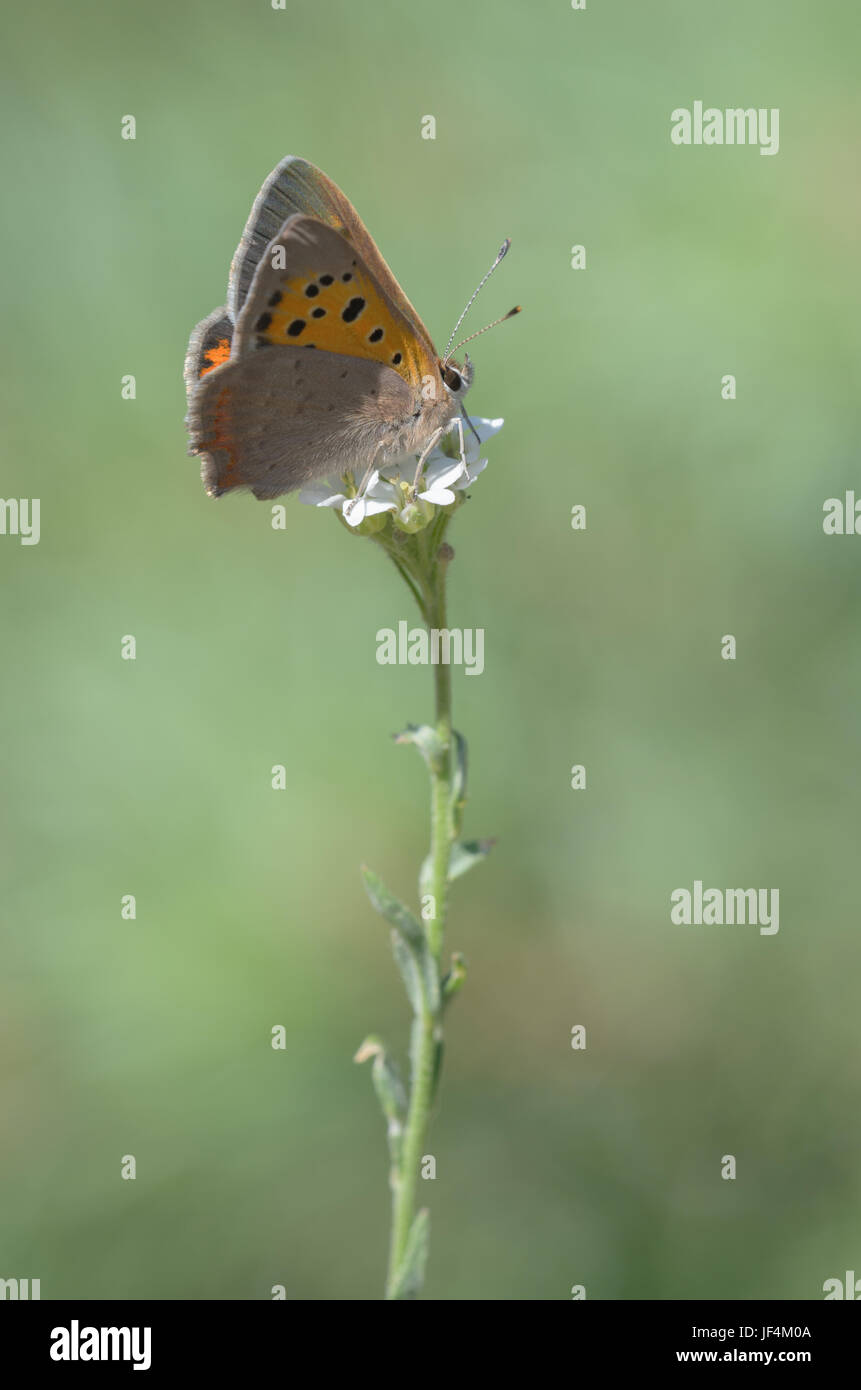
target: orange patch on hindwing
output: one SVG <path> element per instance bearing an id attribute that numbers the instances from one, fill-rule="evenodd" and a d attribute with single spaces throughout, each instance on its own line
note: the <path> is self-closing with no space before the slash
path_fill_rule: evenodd
<path id="1" fill-rule="evenodd" d="M 217 483 L 217 492 L 223 492 L 244 484 L 235 453 L 233 434 L 230 425 L 230 411 L 231 389 L 228 385 L 219 391 L 212 414 L 212 437 L 201 441 L 200 450 L 212 453 L 219 452 L 227 456 Z"/>
<path id="2" fill-rule="evenodd" d="M 229 338 L 221 338 L 214 346 L 203 353 L 203 357 L 210 363 L 199 372 L 200 380 L 208 373 L 229 359 L 231 346 Z"/>
<path id="3" fill-rule="evenodd" d="M 363 268 L 355 261 L 351 268 L 339 274 L 322 269 L 317 273 L 292 276 L 286 270 L 269 297 L 266 309 L 259 314 L 252 328 L 257 338 L 267 344 L 304 346 L 374 361 L 390 366 L 411 385 L 422 378 L 420 346 L 401 319 L 394 315 Z"/>

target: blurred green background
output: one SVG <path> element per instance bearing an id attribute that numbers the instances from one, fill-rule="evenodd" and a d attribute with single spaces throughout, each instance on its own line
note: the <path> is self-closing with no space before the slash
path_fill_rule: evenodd
<path id="1" fill-rule="evenodd" d="M 369 1077 L 350 1057 L 369 1030 L 402 1047 L 408 1016 L 383 929 L 364 897 L 356 870 L 366 861 L 409 898 L 428 834 L 424 768 L 389 735 L 431 711 L 430 672 L 376 665 L 374 632 L 412 615 L 395 575 L 369 542 L 350 539 L 331 516 L 290 503 L 285 532 L 251 496 L 208 501 L 185 449 L 182 359 L 191 327 L 224 297 L 229 261 L 260 182 L 286 152 L 315 161 L 347 192 L 440 345 L 504 234 L 514 247 L 471 318 L 474 328 L 519 301 L 525 314 L 476 343 L 471 411 L 508 419 L 453 530 L 451 622 L 487 629 L 483 677 L 455 676 L 456 723 L 471 742 L 470 833 L 499 836 L 492 860 L 456 885 L 448 944 L 467 953 L 471 977 L 450 1014 L 446 1075 L 428 1150 L 437 1158 L 428 1296 L 439 1299 L 565 1299 L 576 1282 L 594 1299 L 821 1298 L 823 1280 L 861 1266 L 858 881 L 859 541 L 822 535 L 822 501 L 859 485 L 859 11 L 840 2 L 593 3 L 343 3 L 271 9 L 267 1 L 62 5 L 53 0 L 5 19 L 3 495 L 42 498 L 42 543 L 0 542 L 4 594 L 0 1276 L 41 1278 L 43 1298 L 267 1298 L 277 1282 L 295 1299 L 376 1299 L 381 1292 L 388 1227 L 385 1141 Z M 695 102 L 780 108 L 780 153 L 670 145 L 670 111 Z M 781 932 L 672 926 L 668 895 L 694 882 L 780 888 Z M 569 789 L 571 764 L 587 765 L 587 791 Z M 288 791 L 270 790 L 272 764 L 287 765 Z M 587 505 L 587 532 L 570 530 L 572 504 Z M 572 1024 L 587 1026 L 587 1052 L 570 1050 Z M 722 634 L 737 636 L 738 660 L 720 660 Z M 136 894 L 137 921 L 121 921 L 120 898 Z M 137 1156 L 137 1181 L 120 1180 L 122 1155 Z M 720 1180 L 724 1153 L 737 1156 L 738 1180 Z M 721 400 L 723 374 L 737 375 L 738 400 Z M 137 661 L 120 660 L 122 635 L 136 635 Z M 570 269 L 572 244 L 587 246 L 587 270 Z M 120 399 L 123 374 L 137 376 L 137 400 Z M 123 115 L 137 117 L 136 142 L 119 138 Z M 424 114 L 437 117 L 436 142 L 419 138 Z M 286 1026 L 287 1051 L 270 1049 L 271 1027 Z"/>

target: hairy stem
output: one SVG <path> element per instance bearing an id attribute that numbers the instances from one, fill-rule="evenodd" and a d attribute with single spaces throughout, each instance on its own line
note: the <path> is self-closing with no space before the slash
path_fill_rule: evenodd
<path id="1" fill-rule="evenodd" d="M 417 1185 L 436 1084 L 442 1037 L 442 1004 L 431 1007 L 426 995 L 412 1025 L 410 1092 L 399 1166 L 392 1172 L 392 1223 L 387 1298 L 397 1297 L 397 1279 L 415 1216 Z M 451 793 L 452 737 L 451 712 L 451 666 L 442 660 L 433 666 L 435 691 L 435 725 L 441 748 L 430 769 L 431 787 L 429 872 L 422 891 L 432 897 L 431 912 L 423 924 L 433 960 L 438 984 L 448 899 L 448 872 L 454 831 Z M 439 546 L 429 558 L 421 606 L 429 628 L 446 628 L 446 575 L 451 551 Z"/>

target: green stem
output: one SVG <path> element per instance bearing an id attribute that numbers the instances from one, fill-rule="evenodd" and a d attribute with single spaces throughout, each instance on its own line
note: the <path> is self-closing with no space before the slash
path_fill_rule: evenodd
<path id="1" fill-rule="evenodd" d="M 386 1298 L 397 1297 L 395 1286 L 414 1218 L 419 1170 L 433 1096 L 436 1048 L 435 1035 L 437 1025 L 435 1016 L 426 1008 L 413 1022 L 411 1054 L 411 1078 L 409 1103 L 399 1167 L 392 1174 L 392 1226 Z"/>
<path id="2" fill-rule="evenodd" d="M 452 722 L 451 717 L 451 665 L 445 661 L 434 665 L 436 729 L 442 749 L 438 766 L 431 769 L 431 892 L 434 898 L 434 917 L 429 921 L 427 931 L 430 948 L 438 964 L 441 956 L 448 901 L 448 869 L 454 832 L 451 801 Z M 429 628 L 446 629 L 446 597 L 445 586 L 447 561 L 437 561 L 434 590 L 429 607 Z"/>
<path id="3" fill-rule="evenodd" d="M 414 1019 L 412 1032 L 410 1094 L 399 1163 L 392 1173 L 392 1221 L 387 1298 L 397 1297 L 396 1282 L 415 1215 L 417 1185 L 437 1079 L 438 1061 L 442 1040 L 442 1005 L 432 1010 L 426 999 Z M 433 666 L 435 690 L 435 723 L 441 746 L 440 756 L 431 768 L 431 818 L 430 872 L 425 890 L 433 896 L 434 913 L 424 926 L 439 980 L 448 898 L 448 873 L 454 829 L 451 796 L 452 729 L 451 718 L 451 666 L 441 661 Z M 429 563 L 422 607 L 429 628 L 446 628 L 446 574 L 450 552 L 437 548 Z"/>
<path id="4" fill-rule="evenodd" d="M 419 578 L 410 571 L 403 559 L 393 547 L 380 540 L 381 546 L 389 556 L 409 589 L 419 608 L 426 621 L 425 602 L 422 595 Z"/>

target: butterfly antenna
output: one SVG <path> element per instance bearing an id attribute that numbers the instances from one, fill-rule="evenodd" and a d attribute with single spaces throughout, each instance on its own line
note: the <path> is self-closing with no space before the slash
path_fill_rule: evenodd
<path id="1" fill-rule="evenodd" d="M 491 328 L 507 320 L 521 312 L 521 306 L 518 305 L 509 310 L 506 314 L 486 325 L 481 329 L 469 335 L 465 338 L 459 341 L 451 351 L 454 352 L 467 343 L 480 336 Z M 443 364 L 443 366 L 448 359 L 447 357 Z"/>
<path id="2" fill-rule="evenodd" d="M 506 237 L 493 263 L 479 283 L 457 321 L 447 344 L 443 360 L 445 365 L 449 358 L 451 345 L 466 315 L 483 287 L 507 253 L 511 244 L 510 239 Z"/>

